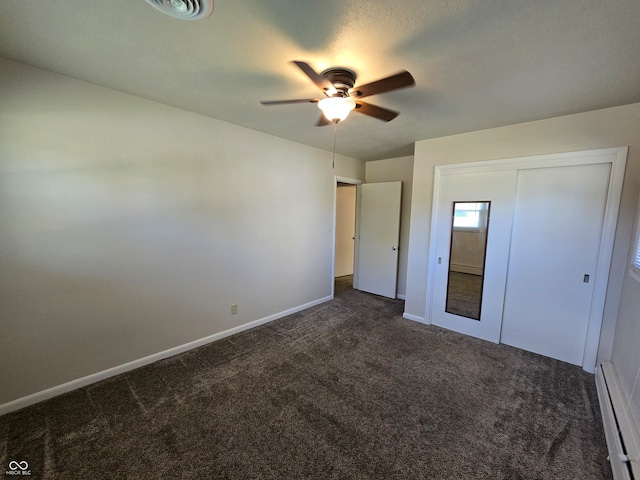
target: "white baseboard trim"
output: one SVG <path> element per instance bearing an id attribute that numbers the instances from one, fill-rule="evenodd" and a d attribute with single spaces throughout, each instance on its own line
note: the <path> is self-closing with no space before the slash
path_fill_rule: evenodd
<path id="1" fill-rule="evenodd" d="M 396 297 L 397 299 L 406 300 L 406 295 L 402 294 L 397 294 Z"/>
<path id="2" fill-rule="evenodd" d="M 65 383 L 0 405 L 0 416 L 94 383 L 141 367 L 155 362 L 190 350 L 221 339 L 264 324 L 331 300 L 333 296 L 329 296 L 244 324 L 176 347 L 175 347 L 114 367 L 80 378 Z"/>
<path id="3" fill-rule="evenodd" d="M 614 480 L 625 480 L 640 479 L 640 433 L 626 406 L 626 401 L 614 365 L 609 362 L 604 362 L 598 366 L 596 373 L 596 384 L 607 445 L 609 453 L 609 458 Z"/>
<path id="4" fill-rule="evenodd" d="M 456 264 L 452 263 L 450 269 L 452 271 L 476 275 L 482 275 L 482 267 L 468 265 L 462 264 Z"/>
<path id="5" fill-rule="evenodd" d="M 403 318 L 421 323 L 425 324 L 429 324 L 428 323 L 425 319 L 426 318 L 421 317 L 408 313 L 404 312 L 403 314 Z"/>

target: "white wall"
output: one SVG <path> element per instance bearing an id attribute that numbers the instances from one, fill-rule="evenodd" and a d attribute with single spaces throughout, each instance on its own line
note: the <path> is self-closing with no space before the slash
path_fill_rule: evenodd
<path id="1" fill-rule="evenodd" d="M 435 165 L 449 164 L 629 145 L 629 149 L 615 241 L 601 336 L 599 355 L 600 360 L 613 360 L 625 389 L 630 393 L 640 362 L 640 319 L 640 285 L 628 276 L 630 238 L 638 195 L 640 166 L 640 103 L 522 124 L 421 141 L 416 143 L 413 178 L 413 189 L 405 313 L 418 318 L 425 318 L 426 286 L 434 170 Z M 634 396 L 636 417 L 640 419 L 640 401 Z"/>
<path id="2" fill-rule="evenodd" d="M 400 298 L 404 298 L 406 294 L 406 285 L 407 267 L 409 248 L 409 236 L 411 209 L 413 166 L 414 156 L 402 157 L 366 162 L 365 178 L 367 183 L 378 183 L 396 181 L 402 181 L 401 217 L 400 222 L 400 249 L 398 259 L 398 267 L 397 294 Z"/>
<path id="3" fill-rule="evenodd" d="M 336 190 L 336 235 L 335 268 L 335 277 L 338 277 L 353 274 L 354 267 L 355 229 L 356 205 L 356 188 L 354 184 L 349 186 L 338 186 Z"/>
<path id="4" fill-rule="evenodd" d="M 338 155 L 335 172 L 331 167 L 331 153 L 4 60 L 0 66 L 0 405 L 70 381 L 328 297 L 332 286 L 334 174 L 363 178 L 364 164 Z M 231 303 L 239 304 L 239 314 L 230 315 Z"/>

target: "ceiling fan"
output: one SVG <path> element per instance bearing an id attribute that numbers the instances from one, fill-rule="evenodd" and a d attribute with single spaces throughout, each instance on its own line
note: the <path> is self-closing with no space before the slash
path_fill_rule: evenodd
<path id="1" fill-rule="evenodd" d="M 276 105 L 302 103 L 317 103 L 323 114 L 315 125 L 322 126 L 338 122 L 345 119 L 352 110 L 388 122 L 399 116 L 398 112 L 364 102 L 359 99 L 414 85 L 415 81 L 409 72 L 403 71 L 380 80 L 359 86 L 354 86 L 357 76 L 355 72 L 346 68 L 333 67 L 318 73 L 306 63 L 301 61 L 293 61 L 312 81 L 324 93 L 324 98 L 294 99 L 289 100 L 261 101 L 262 105 Z"/>

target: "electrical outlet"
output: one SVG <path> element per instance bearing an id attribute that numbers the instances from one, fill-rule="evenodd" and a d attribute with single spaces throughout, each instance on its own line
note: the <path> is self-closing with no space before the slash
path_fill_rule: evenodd
<path id="1" fill-rule="evenodd" d="M 236 304 L 232 304 L 231 307 L 231 314 L 234 315 L 238 314 L 238 305 Z"/>

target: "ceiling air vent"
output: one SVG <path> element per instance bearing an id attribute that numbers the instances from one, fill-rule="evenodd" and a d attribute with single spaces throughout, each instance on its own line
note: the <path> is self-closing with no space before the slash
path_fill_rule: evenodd
<path id="1" fill-rule="evenodd" d="M 144 0 L 149 4 L 158 10 L 166 14 L 179 19 L 188 20 L 196 20 L 203 19 L 209 16 L 213 9 L 213 0 Z"/>

